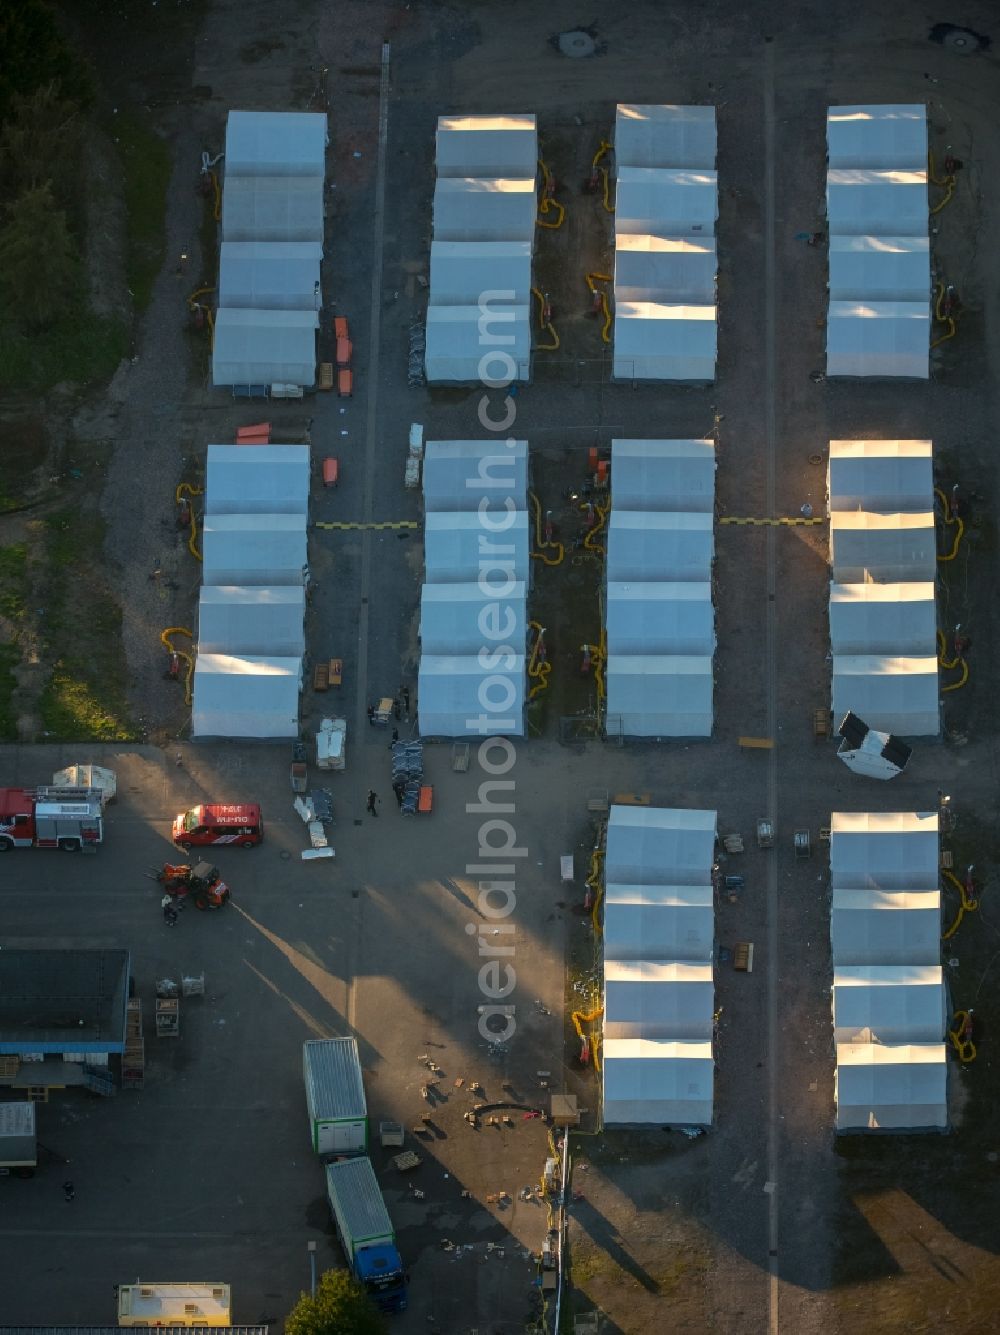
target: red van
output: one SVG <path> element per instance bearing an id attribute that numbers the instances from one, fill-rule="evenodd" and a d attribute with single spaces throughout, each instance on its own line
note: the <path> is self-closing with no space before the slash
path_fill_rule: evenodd
<path id="1" fill-rule="evenodd" d="M 232 845 L 248 848 L 259 844 L 263 838 L 263 824 L 260 805 L 254 804 L 226 805 L 201 804 L 175 816 L 172 832 L 173 841 L 186 850 L 194 847 Z"/>

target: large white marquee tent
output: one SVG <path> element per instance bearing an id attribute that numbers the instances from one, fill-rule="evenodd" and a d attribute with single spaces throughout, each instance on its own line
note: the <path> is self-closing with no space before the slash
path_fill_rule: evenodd
<path id="1" fill-rule="evenodd" d="M 906 736 L 935 736 L 941 731 L 937 656 L 911 657 L 876 655 L 834 655 L 832 681 L 832 707 L 835 718 L 841 718 L 849 711 L 854 712 L 876 731 Z"/>
<path id="2" fill-rule="evenodd" d="M 880 654 L 890 657 L 926 656 L 927 651 L 934 643 L 937 625 L 934 586 L 932 582 L 915 581 L 903 583 L 830 584 L 830 636 L 833 656 L 863 655 L 876 649 Z"/>
<path id="3" fill-rule="evenodd" d="M 301 657 L 305 651 L 305 590 L 302 585 L 265 587 L 203 586 L 200 593 L 198 647 L 200 653 Z"/>
<path id="4" fill-rule="evenodd" d="M 830 441 L 827 483 L 829 511 L 926 512 L 933 504 L 933 448 L 931 440 L 895 440 L 839 439 Z"/>
<path id="5" fill-rule="evenodd" d="M 613 643 L 616 655 L 664 655 L 711 656 L 715 649 L 714 613 L 709 582 L 609 581 L 607 587 L 606 622 L 609 645 Z"/>
<path id="6" fill-rule="evenodd" d="M 194 702 L 192 712 L 192 733 L 195 738 L 284 739 L 299 737 L 299 699 L 303 664 L 298 657 L 273 657 L 199 653 L 194 672 Z"/>
<path id="7" fill-rule="evenodd" d="M 710 581 L 714 554 L 714 516 L 708 512 L 658 512 L 621 510 L 615 505 L 609 517 L 606 568 L 608 581 L 648 580 L 655 581 Z"/>
<path id="8" fill-rule="evenodd" d="M 478 654 L 466 656 L 425 654 L 421 656 L 418 674 L 419 730 L 423 737 L 483 737 L 482 725 L 485 720 L 490 735 L 523 736 L 526 693 L 526 660 L 523 654 L 513 655 L 511 665 L 504 661 L 498 667 L 484 666 Z"/>
<path id="9" fill-rule="evenodd" d="M 712 1123 L 714 1090 L 714 1063 L 711 1041 L 674 1041 L 662 1039 L 612 1039 L 603 1044 L 602 1055 L 604 1123 L 608 1126 L 706 1126 Z"/>
<path id="10" fill-rule="evenodd" d="M 232 445 L 210 444 L 207 453 L 205 511 L 207 515 L 293 514 L 305 517 L 308 512 L 310 477 L 310 451 L 308 445 Z"/>
<path id="11" fill-rule="evenodd" d="M 430 271 L 430 290 L 434 306 L 473 306 L 480 318 L 480 302 L 488 292 L 492 310 L 504 310 L 509 302 L 510 307 L 529 306 L 531 299 L 531 242 L 524 240 L 472 242 L 434 240 L 431 246 Z M 492 345 L 484 344 L 479 348 L 478 330 L 473 339 L 480 357 Z M 495 335 L 504 332 L 498 324 L 491 330 Z M 496 296 L 498 292 L 505 294 L 503 305 Z"/>
<path id="12" fill-rule="evenodd" d="M 711 885 L 650 885 L 609 882 L 605 885 L 604 955 L 605 961 L 680 961 L 701 962 L 712 959 L 714 943 L 714 921 L 713 890 Z"/>
<path id="13" fill-rule="evenodd" d="M 665 169 L 638 167 L 619 167 L 616 201 L 615 226 L 617 234 L 672 237 L 709 237 L 714 235 L 718 211 L 718 184 L 716 171 L 702 168 Z"/>
<path id="14" fill-rule="evenodd" d="M 930 314 L 928 305 L 913 302 L 855 301 L 830 301 L 827 329 L 827 375 L 831 377 L 883 377 L 925 379 L 929 378 L 929 348 Z"/>
<path id="15" fill-rule="evenodd" d="M 471 177 L 503 177 L 535 180 L 538 155 L 536 117 L 532 114 L 490 116 L 443 116 L 438 118 L 436 138 L 436 169 L 438 178 Z"/>
<path id="16" fill-rule="evenodd" d="M 835 1043 L 869 1042 L 886 1044 L 936 1042 L 941 1040 L 947 1021 L 946 994 L 940 965 L 879 964 L 852 966 L 835 965 L 832 1000 Z"/>
<path id="17" fill-rule="evenodd" d="M 828 162 L 831 168 L 868 168 L 873 167 L 924 170 L 928 161 L 927 112 L 925 104 L 869 104 L 836 106 L 829 108 L 827 123 Z"/>
<path id="18" fill-rule="evenodd" d="M 837 1131 L 911 1131 L 944 1130 L 948 1127 L 947 1097 L 947 1058 L 944 1043 L 888 1045 L 859 1043 L 837 1045 L 835 1085 Z"/>
<path id="19" fill-rule="evenodd" d="M 464 584 L 423 584 L 421 596 L 420 627 L 420 645 L 422 654 L 463 656 L 495 651 L 499 645 L 525 645 L 527 629 L 526 585 L 518 581 L 504 596 L 493 596 L 476 583 Z"/>
<path id="20" fill-rule="evenodd" d="M 832 888 L 873 889 L 896 891 L 933 888 L 937 885 L 939 872 L 939 818 L 937 812 L 896 812 L 892 813 L 834 812 L 831 817 L 830 854 Z"/>
<path id="21" fill-rule="evenodd" d="M 205 585 L 302 585 L 307 564 L 307 532 L 302 514 L 221 514 L 205 516 L 201 536 L 203 560 L 202 577 Z"/>
<path id="22" fill-rule="evenodd" d="M 716 111 L 712 105 L 621 104 L 617 105 L 614 141 L 615 156 L 618 167 L 673 168 L 701 168 L 715 163 L 717 150 Z"/>
<path id="23" fill-rule="evenodd" d="M 610 884 L 663 886 L 668 885 L 694 886 L 711 884 L 711 869 L 714 862 L 718 814 L 713 810 L 660 808 L 613 804 L 609 815 L 605 861 L 605 880 Z"/>
<path id="24" fill-rule="evenodd" d="M 870 303 L 909 302 L 928 305 L 930 297 L 929 237 L 923 236 L 878 237 L 877 236 L 830 236 L 829 245 L 829 294 L 832 302 Z"/>
<path id="25" fill-rule="evenodd" d="M 481 520 L 481 531 L 502 541 L 503 529 L 492 527 L 505 522 L 508 498 L 517 511 L 526 505 L 528 454 L 527 441 L 500 438 L 495 440 L 434 440 L 426 442 L 423 471 L 424 506 L 427 512 L 473 512 L 484 516 Z"/>
<path id="26" fill-rule="evenodd" d="M 830 517 L 831 563 L 836 581 L 843 584 L 861 583 L 871 580 L 888 583 L 933 581 L 936 576 L 937 546 L 933 511 L 885 514 L 868 511 L 844 511 L 833 511 Z"/>
<path id="27" fill-rule="evenodd" d="M 711 1040 L 713 1035 L 714 991 L 712 963 L 708 962 L 613 961 L 606 958 L 604 970 L 604 1040 L 629 1039 Z"/>
<path id="28" fill-rule="evenodd" d="M 715 238 L 686 237 L 674 238 L 622 233 L 616 239 L 614 286 L 616 303 L 621 302 L 712 306 L 716 298 L 717 255 Z"/>
<path id="29" fill-rule="evenodd" d="M 464 177 L 460 178 L 439 178 L 436 183 L 433 204 L 433 236 L 435 241 L 468 242 L 499 242 L 522 241 L 533 242 L 536 216 L 536 189 L 534 179 Z"/>
<path id="30" fill-rule="evenodd" d="M 925 965 L 939 960 L 942 922 L 941 894 L 938 889 L 887 891 L 871 889 L 835 888 L 832 893 L 831 926 L 831 953 L 836 966 L 878 965 L 888 963 L 903 965 Z"/>
<path id="31" fill-rule="evenodd" d="M 314 242 L 222 242 L 220 252 L 219 287 L 219 308 L 317 310 L 321 306 L 320 284 L 321 244 Z"/>
<path id="32" fill-rule="evenodd" d="M 669 304 L 651 301 L 623 301 L 616 301 L 613 364 L 614 379 L 621 381 L 644 380 L 672 380 L 709 383 L 714 380 L 717 349 L 717 321 L 714 307 L 690 304 Z"/>
<path id="33" fill-rule="evenodd" d="M 325 156 L 328 137 L 326 113 L 241 111 L 235 110 L 228 113 L 225 146 L 225 169 L 227 182 L 234 177 L 257 176 L 323 177 L 325 173 Z"/>
<path id="34" fill-rule="evenodd" d="M 644 656 L 608 654 L 606 673 L 606 729 L 608 736 L 628 736 L 658 738 L 711 736 L 714 716 L 713 705 L 714 680 L 711 656 L 674 655 Z"/>
<path id="35" fill-rule="evenodd" d="M 529 519 L 525 509 L 497 518 L 489 516 L 491 523 L 507 525 L 501 529 L 486 528 L 478 512 L 428 511 L 425 515 L 425 577 L 427 584 L 459 584 L 477 581 L 481 578 L 493 589 L 504 589 L 511 580 L 527 581 L 530 576 L 530 556 Z"/>
<path id="36" fill-rule="evenodd" d="M 530 307 L 526 305 L 504 305 L 495 299 L 491 319 L 492 337 L 503 339 L 502 347 L 483 337 L 483 312 L 478 305 L 430 305 L 427 310 L 426 327 L 425 367 L 427 378 L 432 383 L 485 383 L 490 379 L 527 381 L 530 377 L 531 337 L 530 330 Z"/>
<path id="37" fill-rule="evenodd" d="M 223 242 L 290 242 L 322 244 L 324 225 L 324 185 L 322 177 L 274 176 L 231 177 L 227 175 L 222 199 L 221 230 Z"/>
<path id="38" fill-rule="evenodd" d="M 706 439 L 617 439 L 612 442 L 613 515 L 619 511 L 654 511 L 714 513 L 716 458 L 714 441 Z"/>
<path id="39" fill-rule="evenodd" d="M 310 389 L 315 383 L 316 335 L 320 320 L 315 310 L 237 309 L 225 308 L 218 311 L 216 316 L 212 355 L 213 386 L 228 386 L 290 384 Z"/>

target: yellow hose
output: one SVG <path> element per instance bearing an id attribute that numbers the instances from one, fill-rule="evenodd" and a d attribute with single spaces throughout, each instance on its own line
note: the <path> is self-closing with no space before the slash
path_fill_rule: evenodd
<path id="1" fill-rule="evenodd" d="M 558 215 L 556 221 L 544 221 L 542 217 L 536 217 L 536 225 L 542 228 L 556 230 L 561 227 L 565 219 L 566 210 L 562 204 L 555 200 L 551 192 L 554 190 L 554 180 L 546 164 L 542 159 L 538 159 L 538 166 L 542 175 L 542 193 L 537 212 L 541 215 L 546 215 L 552 210 L 557 211 Z"/>
<path id="2" fill-rule="evenodd" d="M 217 174 L 213 169 L 210 174 L 214 189 L 214 208 L 213 212 L 214 220 L 218 222 L 221 218 L 221 191 Z"/>
<path id="3" fill-rule="evenodd" d="M 602 340 L 606 343 L 611 343 L 610 332 L 612 321 L 612 315 L 609 304 L 606 291 L 597 287 L 597 282 L 612 282 L 612 276 L 600 273 L 590 273 L 585 275 L 585 280 L 591 293 L 600 296 L 604 320 L 602 331 Z"/>
<path id="4" fill-rule="evenodd" d="M 543 294 L 538 288 L 532 287 L 531 291 L 537 297 L 539 304 L 539 328 L 550 333 L 551 340 L 548 344 L 535 343 L 536 350 L 557 350 L 560 346 L 559 337 L 552 323 L 545 318 L 545 298 Z"/>
<path id="5" fill-rule="evenodd" d="M 532 558 L 542 560 L 547 566 L 558 566 L 563 562 L 565 555 L 565 549 L 561 542 L 547 542 L 544 537 L 541 504 L 535 492 L 529 492 L 529 498 L 534 508 L 535 514 L 535 534 L 537 551 L 530 552 Z M 547 549 L 558 553 L 557 557 L 548 555 Z"/>
<path id="6" fill-rule="evenodd" d="M 969 1011 L 961 1010 L 955 1013 L 948 1035 L 960 1061 L 964 1064 L 970 1063 L 976 1059 L 977 1049 L 971 1038 L 964 1038 L 963 1034 L 969 1019 Z"/>
<path id="7" fill-rule="evenodd" d="M 536 632 L 536 638 L 533 645 L 527 669 L 527 676 L 535 682 L 529 694 L 529 700 L 533 699 L 547 688 L 549 675 L 551 671 L 551 663 L 546 660 L 538 661 L 538 654 L 543 642 L 544 628 L 537 622 L 531 621 L 528 626 Z"/>
<path id="8" fill-rule="evenodd" d="M 197 526 L 193 505 L 190 505 L 190 531 L 188 541 L 188 548 L 191 554 L 200 562 L 203 558 L 197 546 Z M 175 490 L 175 504 L 180 504 L 182 495 L 186 493 L 192 498 L 203 494 L 202 489 L 193 487 L 189 483 L 181 482 Z"/>
<path id="9" fill-rule="evenodd" d="M 952 659 L 947 659 L 945 655 L 947 651 L 945 637 L 940 628 L 937 632 L 938 658 L 938 666 L 945 670 L 951 670 L 955 668 L 961 668 L 961 675 L 959 680 L 941 688 L 942 694 L 962 688 L 967 682 L 969 677 L 969 670 L 967 662 L 964 657 L 958 656 Z"/>
<path id="10" fill-rule="evenodd" d="M 571 1013 L 572 1023 L 581 1042 L 589 1041 L 596 1073 L 600 1071 L 600 1061 L 598 1051 L 598 1034 L 585 1035 L 582 1024 L 591 1023 L 603 1015 L 603 1007 L 599 1006 L 588 1013 L 577 1011 Z"/>
<path id="11" fill-rule="evenodd" d="M 979 900 L 970 895 L 965 884 L 961 881 L 948 869 L 942 869 L 944 876 L 948 878 L 960 893 L 960 906 L 957 914 L 951 925 L 943 934 L 942 940 L 948 940 L 955 934 L 966 913 L 975 912 L 979 906 Z"/>
<path id="12" fill-rule="evenodd" d="M 594 849 L 592 853 L 590 871 L 586 880 L 585 884 L 593 893 L 593 900 L 591 914 L 595 940 L 600 938 L 602 931 L 599 916 L 599 911 L 604 892 L 601 880 L 601 872 L 602 854 L 600 849 Z"/>
<path id="13" fill-rule="evenodd" d="M 957 329 L 956 321 L 952 315 L 945 316 L 941 311 L 946 289 L 944 284 L 939 282 L 936 290 L 935 305 L 935 316 L 937 323 L 948 324 L 948 331 L 931 342 L 930 346 L 932 349 L 942 344 L 955 336 Z"/>
<path id="14" fill-rule="evenodd" d="M 595 504 L 595 512 L 597 516 L 597 522 L 584 538 L 584 548 L 600 556 L 606 555 L 606 551 L 603 545 L 595 545 L 595 540 L 601 533 L 605 526 L 610 507 L 605 507 Z"/>
<path id="15" fill-rule="evenodd" d="M 176 648 L 171 640 L 174 635 L 183 635 L 193 640 L 191 631 L 182 627 L 172 627 L 161 631 L 160 639 L 169 653 L 175 653 L 187 663 L 187 671 L 185 679 L 185 702 L 189 707 L 192 703 L 192 682 L 195 665 L 194 657 L 187 652 Z"/>
<path id="16" fill-rule="evenodd" d="M 941 500 L 943 509 L 943 516 L 945 524 L 955 523 L 957 527 L 954 541 L 951 551 L 947 554 L 938 556 L 938 561 L 953 561 L 957 555 L 960 543 L 964 533 L 964 523 L 959 515 L 952 514 L 951 505 L 945 493 L 939 488 L 934 488 L 935 495 Z"/>
<path id="17" fill-rule="evenodd" d="M 603 208 L 610 213 L 615 213 L 615 206 L 610 203 L 610 175 L 608 167 L 600 166 L 601 160 L 612 148 L 612 144 L 608 141 L 602 141 L 592 160 L 592 167 L 600 172 L 603 182 Z"/>
<path id="18" fill-rule="evenodd" d="M 937 185 L 945 187 L 946 193 L 936 206 L 929 211 L 931 215 L 938 213 L 949 203 L 953 196 L 956 183 L 956 175 L 952 174 L 939 178 L 934 175 L 934 162 L 933 153 L 928 152 L 928 176 L 930 181 Z"/>
<path id="19" fill-rule="evenodd" d="M 592 658 L 592 662 L 597 693 L 599 703 L 604 700 L 606 692 L 604 677 L 604 668 L 607 657 L 607 644 L 606 629 L 602 628 L 599 644 Z"/>

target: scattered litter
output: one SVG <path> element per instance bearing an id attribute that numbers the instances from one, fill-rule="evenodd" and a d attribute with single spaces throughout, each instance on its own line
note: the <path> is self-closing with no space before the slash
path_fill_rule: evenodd
<path id="1" fill-rule="evenodd" d="M 457 1077 L 454 1082 L 454 1088 L 462 1088 L 464 1084 L 464 1077 Z"/>
<path id="2" fill-rule="evenodd" d="M 412 1193 L 414 1198 L 420 1200 L 425 1199 L 425 1192 L 419 1189 L 414 1188 Z"/>
<path id="3" fill-rule="evenodd" d="M 359 160 L 363 157 L 362 152 L 358 150 L 354 150 L 352 154 L 353 158 Z"/>

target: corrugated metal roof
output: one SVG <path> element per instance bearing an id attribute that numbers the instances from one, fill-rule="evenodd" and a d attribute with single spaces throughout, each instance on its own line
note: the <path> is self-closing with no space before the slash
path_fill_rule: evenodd
<path id="1" fill-rule="evenodd" d="M 352 1037 L 323 1040 L 310 1040 L 303 1044 L 303 1062 L 308 1104 L 313 1119 L 319 1121 L 336 1120 L 367 1116 L 367 1107 L 356 1040 Z"/>
<path id="2" fill-rule="evenodd" d="M 0 1335 L 120 1335 L 120 1328 L 116 1326 L 33 1326 L 0 1326 Z M 252 1325 L 254 1326 L 194 1327 L 185 1327 L 187 1335 L 216 1335 L 220 1331 L 227 1331 L 234 1335 L 268 1335 L 269 1329 L 268 1325 Z"/>
<path id="3" fill-rule="evenodd" d="M 336 1162 L 326 1166 L 328 1197 L 331 1193 L 335 1182 L 343 1217 L 353 1240 L 361 1242 L 393 1235 L 392 1225 L 373 1169 L 369 1159 L 363 1157 Z"/>

